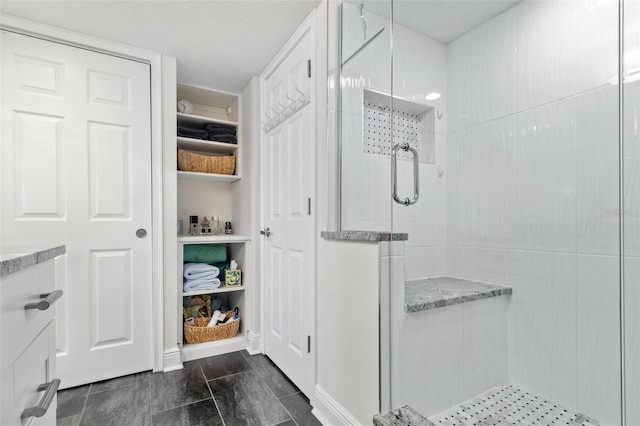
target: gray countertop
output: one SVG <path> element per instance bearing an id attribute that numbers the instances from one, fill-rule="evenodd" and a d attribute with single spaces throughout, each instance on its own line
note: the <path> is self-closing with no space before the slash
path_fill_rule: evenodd
<path id="1" fill-rule="evenodd" d="M 449 277 L 439 277 L 435 278 L 415 280 L 405 282 L 405 312 L 409 313 L 423 311 L 460 303 L 463 303 L 486 298 L 512 294 L 512 288 L 479 282 Z"/>
<path id="2" fill-rule="evenodd" d="M 56 247 L 22 248 L 3 248 L 0 252 L 0 277 L 6 276 L 54 258 L 66 253 L 66 245 L 54 246 Z"/>
<path id="3" fill-rule="evenodd" d="M 374 416 L 373 422 L 375 426 L 405 426 L 409 425 L 416 426 L 434 426 L 434 424 L 411 407 L 406 405 L 383 415 L 382 414 Z"/>
<path id="4" fill-rule="evenodd" d="M 408 233 L 396 233 L 372 231 L 326 231 L 321 233 L 321 237 L 328 240 L 345 241 L 379 242 L 384 241 L 404 241 L 408 240 Z"/>

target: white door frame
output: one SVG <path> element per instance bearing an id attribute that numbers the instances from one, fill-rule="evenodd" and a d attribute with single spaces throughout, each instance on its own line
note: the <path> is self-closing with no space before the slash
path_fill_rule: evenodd
<path id="1" fill-rule="evenodd" d="M 141 49 L 48 25 L 0 13 L 0 29 L 93 51 L 149 64 L 151 71 L 151 140 L 152 224 L 151 228 L 152 248 L 152 309 L 153 367 L 154 371 L 163 371 L 164 336 L 163 277 L 163 225 L 162 196 L 163 192 L 162 179 L 162 150 L 163 146 L 162 129 L 162 79 L 161 54 Z"/>
<path id="2" fill-rule="evenodd" d="M 315 72 L 314 64 L 317 60 L 316 55 L 316 20 L 317 12 L 315 8 L 299 26 L 283 47 L 278 52 L 274 58 L 265 68 L 260 76 L 260 120 L 263 116 L 262 101 L 266 93 L 266 80 L 276 69 L 296 46 L 306 33 L 310 33 L 312 39 L 310 57 L 312 61 L 312 72 Z M 317 359 L 316 294 L 316 258 L 317 214 L 317 187 L 315 171 L 316 157 L 316 148 L 314 143 L 310 154 L 313 167 L 313 173 L 311 185 L 311 192 L 313 219 L 312 223 L 314 240 L 311 254 L 313 261 L 313 285 L 311 305 L 313 309 L 312 316 L 312 340 L 311 363 L 313 367 L 313 383 L 315 387 L 317 380 Z M 260 352 L 265 354 L 266 320 L 265 267 L 265 241 L 262 237 L 259 245 L 260 255 L 260 312 L 262 338 L 260 342 Z M 264 190 L 264 183 L 266 179 L 266 166 L 265 149 L 260 149 L 260 229 L 264 229 L 265 225 L 264 220 L 265 209 Z M 314 84 L 311 91 L 310 105 L 314 128 L 312 133 L 315 138 L 317 133 L 316 100 L 317 82 L 314 75 Z M 261 127 L 260 136 L 260 144 L 262 147 L 266 140 L 266 134 Z"/>

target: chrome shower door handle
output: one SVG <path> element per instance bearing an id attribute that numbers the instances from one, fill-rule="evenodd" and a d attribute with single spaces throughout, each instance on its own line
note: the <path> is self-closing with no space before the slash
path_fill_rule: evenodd
<path id="1" fill-rule="evenodd" d="M 419 160 L 418 151 L 414 148 L 407 144 L 408 150 L 412 152 L 413 156 L 413 164 L 414 190 L 414 194 L 413 198 L 409 200 L 409 205 L 413 205 L 418 201 L 419 197 Z"/>
<path id="2" fill-rule="evenodd" d="M 418 201 L 419 195 L 419 162 L 417 150 L 409 145 L 409 143 L 403 142 L 405 143 L 395 144 L 392 148 L 392 161 L 391 163 L 393 183 L 392 188 L 392 196 L 394 201 L 399 204 L 406 206 L 413 205 Z M 414 194 L 413 198 L 406 198 L 402 199 L 398 197 L 397 186 L 397 156 L 398 148 L 406 152 L 411 151 L 413 158 L 414 189 Z"/>

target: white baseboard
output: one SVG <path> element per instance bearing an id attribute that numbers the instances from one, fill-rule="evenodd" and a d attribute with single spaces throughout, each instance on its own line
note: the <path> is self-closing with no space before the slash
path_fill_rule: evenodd
<path id="1" fill-rule="evenodd" d="M 247 352 L 251 355 L 255 355 L 261 353 L 262 353 L 262 340 L 261 335 L 252 332 L 247 329 L 246 336 L 246 348 Z"/>
<path id="2" fill-rule="evenodd" d="M 357 426 L 361 423 L 352 416 L 349 412 L 336 401 L 323 389 L 316 384 L 315 389 L 312 414 L 325 426 Z"/>
<path id="3" fill-rule="evenodd" d="M 163 354 L 163 372 L 167 372 L 182 369 L 183 367 L 180 350 L 177 347 L 165 350 Z"/>

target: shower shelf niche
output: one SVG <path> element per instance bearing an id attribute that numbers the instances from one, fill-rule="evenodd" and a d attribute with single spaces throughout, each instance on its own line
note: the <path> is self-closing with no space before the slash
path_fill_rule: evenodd
<path id="1" fill-rule="evenodd" d="M 418 150 L 420 163 L 435 163 L 435 118 L 436 112 L 433 106 L 394 96 L 393 101 L 393 144 L 407 142 Z M 363 93 L 363 154 L 390 157 L 392 147 L 390 143 L 392 131 L 391 124 L 391 97 L 387 94 L 364 88 Z M 411 160 L 411 154 L 401 151 L 398 155 L 399 160 Z"/>

